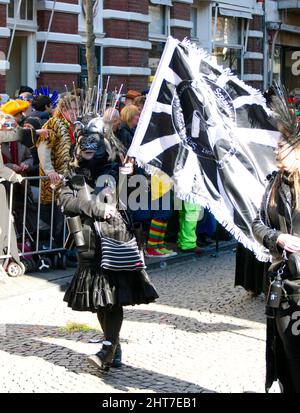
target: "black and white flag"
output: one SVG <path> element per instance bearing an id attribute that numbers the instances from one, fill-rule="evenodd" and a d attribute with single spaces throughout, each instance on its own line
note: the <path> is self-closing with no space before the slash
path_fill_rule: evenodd
<path id="1" fill-rule="evenodd" d="M 148 96 L 128 155 L 133 156 L 150 174 L 166 174 L 172 182 L 177 195 L 181 199 L 196 203 L 209 208 L 219 222 L 246 247 L 255 252 L 258 259 L 266 260 L 270 257 L 263 248 L 254 240 L 251 229 L 251 224 L 258 210 L 265 187 L 266 176 L 276 168 L 273 150 L 280 135 L 270 120 L 270 113 L 260 92 L 247 85 L 225 69 L 213 63 L 207 53 L 188 41 L 179 42 L 170 36 L 167 43 Z"/>

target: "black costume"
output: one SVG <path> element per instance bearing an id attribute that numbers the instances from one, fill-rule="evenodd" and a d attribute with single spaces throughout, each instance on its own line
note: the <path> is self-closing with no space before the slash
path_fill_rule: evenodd
<path id="1" fill-rule="evenodd" d="M 85 243 L 83 247 L 78 248 L 78 265 L 72 281 L 65 295 L 64 299 L 73 310 L 96 312 L 106 339 L 114 344 L 118 343 L 123 317 L 123 306 L 153 302 L 158 296 L 145 270 L 132 271 L 113 271 L 101 269 L 101 240 L 95 229 L 94 220 L 100 221 L 101 233 L 105 236 L 126 242 L 132 238 L 132 231 L 127 226 L 120 212 L 107 220 L 103 219 L 106 205 L 101 198 L 101 188 L 95 188 L 96 179 L 104 174 L 115 178 L 118 170 L 118 163 L 107 163 L 107 155 L 98 150 L 98 157 L 90 161 L 80 160 L 78 167 L 66 180 L 61 190 L 59 199 L 64 213 L 69 217 L 80 216 L 81 218 Z"/>
<path id="2" fill-rule="evenodd" d="M 105 208 L 105 204 L 99 201 L 99 197 L 93 193 L 94 189 L 92 184 L 85 175 L 75 175 L 68 179 L 61 191 L 60 200 L 64 213 L 69 216 L 75 216 L 80 215 L 82 219 L 84 237 L 87 245 L 78 250 L 78 266 L 72 282 L 65 295 L 65 300 L 73 310 L 97 312 L 98 308 L 115 305 L 128 305 L 148 303 L 158 297 L 145 271 L 125 271 L 119 272 L 100 269 L 101 257 L 101 241 L 94 228 L 94 220 L 103 218 Z M 101 220 L 101 228 L 104 235 L 123 241 L 128 241 L 132 236 L 119 212 L 117 215 L 106 221 Z M 91 195 L 91 199 L 87 200 L 86 187 Z"/>
<path id="3" fill-rule="evenodd" d="M 286 264 L 282 276 L 284 289 L 281 298 L 279 308 L 267 308 L 267 339 L 266 358 L 267 366 L 266 389 L 268 390 L 274 380 L 279 379 L 285 393 L 300 393 L 300 311 L 300 273 L 298 278 L 291 275 Z M 270 181 L 265 193 L 259 213 L 252 226 L 254 237 L 269 250 L 272 257 L 272 264 L 269 269 L 269 275 L 271 280 L 283 263 L 283 249 L 276 243 L 280 233 L 287 233 L 300 237 L 300 212 L 295 210 L 295 197 L 293 191 L 293 185 L 289 181 L 286 173 L 278 172 L 269 177 Z M 275 205 L 270 206 L 270 195 L 274 184 L 276 187 Z"/>
<path id="4" fill-rule="evenodd" d="M 236 253 L 235 279 L 234 286 L 242 286 L 246 291 L 250 291 L 256 296 L 260 294 L 265 291 L 265 280 L 267 269 L 270 264 L 257 260 L 254 253 L 248 249 L 238 242 L 237 244 Z"/>
<path id="5" fill-rule="evenodd" d="M 125 147 L 128 150 L 132 142 L 133 136 L 134 136 L 135 128 L 131 128 L 127 125 L 124 123 L 123 122 L 120 126 L 118 131 L 117 132 L 117 136 L 120 141 Z"/>

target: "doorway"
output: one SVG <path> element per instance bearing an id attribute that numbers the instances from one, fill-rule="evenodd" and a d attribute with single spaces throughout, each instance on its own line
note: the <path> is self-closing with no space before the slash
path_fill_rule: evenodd
<path id="1" fill-rule="evenodd" d="M 7 92 L 10 97 L 14 98 L 17 90 L 19 89 L 20 85 L 28 85 L 28 36 L 16 31 L 11 51 L 10 58 L 10 69 L 6 73 L 6 86 Z"/>

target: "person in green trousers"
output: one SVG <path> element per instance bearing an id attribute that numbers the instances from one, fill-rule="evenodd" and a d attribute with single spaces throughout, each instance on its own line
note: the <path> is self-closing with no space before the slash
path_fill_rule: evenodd
<path id="1" fill-rule="evenodd" d="M 201 218 L 201 213 L 203 216 L 203 208 L 199 205 L 184 201 L 182 204 L 182 208 L 179 212 L 179 226 L 178 241 L 177 243 L 180 250 L 184 252 L 192 252 L 200 254 L 201 250 L 197 245 L 196 240 L 197 242 L 196 228 L 198 220 Z"/>

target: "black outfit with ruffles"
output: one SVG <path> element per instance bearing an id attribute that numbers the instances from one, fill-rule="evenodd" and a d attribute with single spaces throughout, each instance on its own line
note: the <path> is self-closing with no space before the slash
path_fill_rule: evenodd
<path id="1" fill-rule="evenodd" d="M 282 275 L 284 290 L 281 297 L 279 309 L 266 307 L 267 322 L 266 365 L 267 369 L 266 380 L 266 391 L 270 388 L 273 382 L 278 379 L 281 384 L 284 393 L 300 393 L 300 273 L 299 278 L 291 275 L 286 264 Z M 269 184 L 266 190 L 259 213 L 252 225 L 253 233 L 256 239 L 268 249 L 272 257 L 272 263 L 269 269 L 270 280 L 275 276 L 278 268 L 283 266 L 283 249 L 276 243 L 280 233 L 287 233 L 300 237 L 300 212 L 295 209 L 295 202 L 294 189 L 285 173 L 278 172 L 269 177 Z M 273 184 L 277 187 L 274 205 L 271 205 L 270 200 Z"/>
<path id="2" fill-rule="evenodd" d="M 132 233 L 125 222 L 120 212 L 108 220 L 103 220 L 105 205 L 97 194 L 99 188 L 95 188 L 95 177 L 88 176 L 86 167 L 77 170 L 75 174 L 69 176 L 62 187 L 59 199 L 64 213 L 70 217 L 80 215 L 82 223 L 85 242 L 85 246 L 78 248 L 78 265 L 72 281 L 65 294 L 64 299 L 73 310 L 96 312 L 107 340 L 117 342 L 123 318 L 123 306 L 139 304 L 146 304 L 154 301 L 158 295 L 145 270 L 131 271 L 112 271 L 101 268 L 101 240 L 95 229 L 94 222 L 98 220 L 101 226 L 101 234 L 118 240 L 127 241 L 132 238 Z M 116 170 L 115 165 L 106 165 L 100 172 L 114 176 Z"/>
<path id="3" fill-rule="evenodd" d="M 265 280 L 267 269 L 270 264 L 257 260 L 254 253 L 248 249 L 243 246 L 243 244 L 238 242 L 237 244 L 236 251 L 235 279 L 234 286 L 242 286 L 246 291 L 250 291 L 255 297 L 265 291 L 264 284 L 265 286 Z"/>

